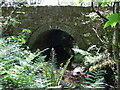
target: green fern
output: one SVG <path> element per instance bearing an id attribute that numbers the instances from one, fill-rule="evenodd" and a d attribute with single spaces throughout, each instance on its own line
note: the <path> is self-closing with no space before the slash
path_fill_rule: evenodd
<path id="1" fill-rule="evenodd" d="M 70 59 L 74 56 L 71 56 L 70 58 L 66 63 L 63 68 L 64 69 L 58 70 L 57 70 L 54 64 L 55 60 L 56 60 L 55 55 L 54 49 L 52 49 L 52 63 L 48 63 L 44 66 L 43 67 L 43 68 L 45 72 L 44 73 L 46 77 L 47 79 L 48 77 L 48 79 L 51 83 L 52 88 L 53 87 L 58 86 L 62 86 L 60 84 L 62 80 L 62 78 L 66 70 L 69 63 L 70 63 Z"/>
<path id="2" fill-rule="evenodd" d="M 3 89 L 9 88 L 7 89 L 29 88 L 43 88 L 48 87 L 51 83 L 48 82 L 50 81 L 45 78 L 42 73 L 39 73 L 39 77 L 37 73 L 44 65 L 45 64 L 44 59 L 45 57 L 40 55 L 41 52 L 39 51 L 37 51 L 33 53 L 30 51 L 23 48 L 21 48 L 22 44 L 23 43 L 16 40 L 11 39 L 11 37 L 7 38 L 3 37 L 5 38 L 0 38 L 0 69 L 0 83 Z M 33 65 L 32 60 L 36 58 L 34 57 L 39 57 L 36 59 L 38 59 L 36 63 L 34 63 Z M 41 78 L 41 82 L 40 80 Z"/>
<path id="3" fill-rule="evenodd" d="M 71 83 L 68 83 L 62 80 L 62 82 L 64 84 L 64 86 L 66 86 L 66 88 L 69 88 L 69 89 L 75 89 L 77 87 L 71 84 Z M 64 88 L 65 88 L 65 87 Z"/>
<path id="4" fill-rule="evenodd" d="M 101 85 L 105 84 L 103 82 L 104 79 L 103 74 L 106 72 L 103 70 L 96 70 L 98 71 L 90 72 L 90 75 L 89 73 L 85 79 L 85 82 L 81 85 L 85 88 L 91 88 L 89 87 L 93 88 L 104 87 Z"/>

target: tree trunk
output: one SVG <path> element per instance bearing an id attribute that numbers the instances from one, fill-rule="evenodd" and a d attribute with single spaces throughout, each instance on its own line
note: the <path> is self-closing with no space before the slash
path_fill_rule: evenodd
<path id="1" fill-rule="evenodd" d="M 2 36 L 2 20 L 0 23 L 0 39 Z M 0 1 L 0 17 L 2 17 L 2 6 L 1 8 L 2 3 Z"/>
<path id="2" fill-rule="evenodd" d="M 119 41 L 120 37 L 119 34 L 120 32 L 119 25 L 118 23 L 114 29 L 113 40 L 113 50 L 114 60 L 116 61 L 117 65 L 117 78 L 118 76 L 117 81 L 117 86 L 118 90 L 120 90 L 120 61 L 119 48 L 120 42 L 119 44 L 120 39 Z M 119 2 L 114 2 L 115 7 L 114 5 L 114 11 L 115 13 L 119 13 Z"/>

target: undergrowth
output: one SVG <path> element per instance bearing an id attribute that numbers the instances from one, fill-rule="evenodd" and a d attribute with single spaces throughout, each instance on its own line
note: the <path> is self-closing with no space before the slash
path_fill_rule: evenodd
<path id="1" fill-rule="evenodd" d="M 74 51 L 77 52 L 76 57 L 77 60 L 79 60 L 79 63 L 86 68 L 84 69 L 86 70 L 82 70 L 85 72 L 81 72 L 87 74 L 84 76 L 84 80 L 82 84 L 83 88 L 105 88 L 107 86 L 111 86 L 111 85 L 106 84 L 109 83 L 109 82 L 106 83 L 106 76 L 108 73 L 108 71 L 104 68 L 106 68 L 110 67 L 112 71 L 116 72 L 115 71 L 113 68 L 115 67 L 115 61 L 111 58 L 109 53 L 105 51 L 103 52 L 99 52 L 99 49 L 94 51 L 86 51 L 79 49 L 73 48 Z M 115 73 L 112 74 L 114 75 L 110 77 L 109 79 L 110 81 L 111 77 L 115 77 Z M 112 87 L 114 87 L 113 85 Z M 110 72 L 109 73 L 110 75 Z"/>
<path id="2" fill-rule="evenodd" d="M 26 36 L 25 37 L 26 33 L 24 32 L 30 33 L 30 31 L 24 28 L 23 33 L 18 36 L 12 36 L 8 37 L 0 38 L 0 79 L 0 88 L 5 89 L 12 89 L 31 88 L 55 88 L 60 88 L 62 87 L 61 83 L 63 83 L 69 88 L 75 88 L 75 86 L 69 83 L 64 82 L 62 79 L 64 75 L 68 65 L 70 63 L 70 59 L 74 56 L 71 56 L 69 60 L 66 63 L 63 68 L 59 69 L 56 69 L 55 64 L 54 62 L 56 61 L 54 48 L 53 50 L 52 48 L 51 54 L 51 58 L 52 62 L 45 62 L 44 60 L 46 56 L 42 56 L 40 53 L 44 51 L 36 50 L 35 52 L 31 52 L 29 49 L 29 47 L 23 48 L 23 44 L 27 43 L 26 42 L 25 40 Z M 86 79 L 82 82 L 84 83 L 80 83 L 83 88 L 91 88 L 102 87 L 104 78 L 103 75 L 105 72 L 106 71 L 100 69 L 108 65 L 114 64 L 114 61 L 111 60 L 111 58 L 109 58 L 109 54 L 105 53 L 96 53 L 96 55 L 93 55 L 90 53 L 89 52 L 78 49 L 77 50 L 81 56 L 80 57 L 80 61 L 85 68 L 86 66 L 87 71 L 87 75 L 83 77 Z M 35 62 L 32 61 L 35 60 Z"/>
<path id="3" fill-rule="evenodd" d="M 52 63 L 48 62 L 45 62 L 44 60 L 46 56 L 42 56 L 40 53 L 44 51 L 36 50 L 35 52 L 31 52 L 29 49 L 29 47 L 24 48 L 23 46 L 26 42 L 25 37 L 26 39 L 26 33 L 30 33 L 30 31 L 26 29 L 24 29 L 22 33 L 18 36 L 12 36 L 1 38 L 0 39 L 0 75 L 0 88 L 3 89 L 20 89 L 27 88 L 25 89 L 32 88 L 45 88 L 56 87 L 60 88 L 61 86 L 61 84 L 62 78 L 72 57 L 68 60 L 66 64 L 63 68 L 59 70 L 55 69 L 55 67 L 53 63 L 55 60 L 54 53 L 52 56 Z M 53 49 L 52 53 L 54 51 Z M 33 62 L 34 61 L 36 62 Z"/>
<path id="4" fill-rule="evenodd" d="M 23 36 L 15 36 L 17 37 L 10 36 L 12 37 L 8 37 L 0 38 L 0 70 L 0 83 L 1 88 L 15 89 L 16 88 L 44 88 L 49 86 L 49 82 L 40 72 L 38 76 L 37 73 L 46 63 L 44 61 L 45 56 L 41 56 L 40 54 L 41 52 L 39 50 L 33 53 L 30 50 L 22 48 L 22 44 L 26 41 L 25 40 Z M 36 58 L 34 57 L 39 57 L 36 59 L 38 59 L 36 63 L 32 63 L 32 60 Z"/>

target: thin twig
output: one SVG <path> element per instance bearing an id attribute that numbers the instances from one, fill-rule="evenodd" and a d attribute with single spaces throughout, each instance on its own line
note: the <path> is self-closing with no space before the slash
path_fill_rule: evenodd
<path id="1" fill-rule="evenodd" d="M 107 43 L 101 39 L 96 29 L 94 28 L 92 28 L 93 30 L 96 34 L 99 39 L 102 43 Z"/>
<path id="2" fill-rule="evenodd" d="M 6 32 L 7 31 L 9 26 L 10 18 L 8 18 L 6 22 L 7 24 L 6 25 L 6 29 L 3 31 Z M 13 11 L 11 11 L 10 15 L 7 17 L 11 17 L 13 14 L 17 9 L 17 7 L 14 7 Z"/>
<path id="3" fill-rule="evenodd" d="M 93 1 L 92 3 L 91 7 L 92 5 L 92 10 L 97 13 L 97 15 L 104 19 L 106 21 L 108 21 L 108 19 L 104 16 L 96 9 L 95 10 L 94 3 Z"/>

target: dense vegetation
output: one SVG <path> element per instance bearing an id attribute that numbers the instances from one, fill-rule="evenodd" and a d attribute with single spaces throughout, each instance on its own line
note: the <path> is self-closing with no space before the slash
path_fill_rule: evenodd
<path id="1" fill-rule="evenodd" d="M 73 65 L 80 66 L 71 71 L 67 70 L 67 67 L 70 62 L 70 59 L 74 56 L 71 56 L 63 67 L 59 69 L 56 69 L 54 62 L 56 61 L 55 52 L 53 48 L 51 51 L 51 62 L 45 62 L 45 56 L 41 55 L 44 50 L 43 51 L 37 50 L 33 52 L 29 49 L 29 47 L 25 45 L 26 41 L 25 39 L 27 34 L 31 33 L 31 31 L 27 29 L 23 29 L 21 33 L 17 36 L 8 36 L 6 32 L 9 28 L 8 25 L 12 25 L 14 26 L 16 22 L 17 21 L 10 17 L 12 16 L 6 17 L 0 17 L 4 19 L 3 23 L 5 30 L 3 30 L 3 35 L 6 37 L 1 37 L 0 40 L 0 88 L 3 89 L 11 89 L 32 88 L 114 88 L 118 87 L 119 89 L 120 69 L 120 63 L 119 59 L 120 49 L 119 36 L 120 30 L 119 32 L 118 27 L 120 20 L 120 15 L 119 11 L 117 11 L 119 6 L 118 2 L 114 2 L 114 5 L 113 12 L 107 7 L 105 7 L 105 5 L 109 5 L 109 1 L 108 3 L 100 3 L 98 7 L 96 8 L 100 8 L 98 10 L 94 7 L 94 3 L 92 7 L 94 12 L 84 16 L 91 18 L 90 19 L 89 23 L 94 21 L 97 20 L 101 21 L 102 23 L 97 26 L 93 26 L 93 29 L 98 37 L 102 43 L 100 46 L 94 45 L 93 45 L 87 49 L 87 51 L 82 50 L 78 48 L 73 48 L 74 52 L 75 52 Z M 99 25 L 104 26 L 102 27 L 106 30 L 105 35 L 102 39 L 98 34 L 97 29 L 99 29 Z M 112 26 L 112 28 L 107 28 L 108 26 Z M 108 47 L 112 47 L 112 52 L 111 49 L 111 48 Z M 18 5 L 18 7 L 22 7 L 20 6 Z M 113 29 L 114 31 L 111 30 Z M 76 47 L 78 46 L 73 46 Z"/>
<path id="2" fill-rule="evenodd" d="M 77 87 L 81 88 L 96 87 L 102 87 L 109 82 L 102 82 L 105 80 L 104 75 L 106 75 L 108 71 L 104 68 L 108 66 L 113 66 L 113 70 L 114 68 L 115 62 L 112 60 L 110 60 L 109 53 L 100 53 L 97 51 L 88 52 L 83 50 L 78 49 L 74 49 L 74 51 L 78 52 L 75 57 L 76 61 L 73 61 L 77 63 L 77 64 L 81 64 L 81 67 L 82 71 L 77 71 L 79 72 L 73 71 L 72 74 L 80 72 L 79 73 L 78 76 L 80 77 L 80 74 L 82 75 L 81 73 L 85 73 L 80 78 L 76 78 L 79 80 L 73 80 L 73 82 L 78 81 L 80 82 L 76 83 L 72 83 L 68 79 L 66 83 L 62 78 L 64 77 L 64 75 L 66 72 L 67 67 L 70 62 L 70 58 L 68 61 L 65 66 L 61 69 L 59 70 L 55 69 L 54 63 L 52 63 L 44 62 L 45 56 L 40 55 L 42 54 L 40 53 L 45 51 L 40 51 L 38 50 L 32 53 L 29 49 L 29 47 L 25 48 L 22 47 L 24 47 L 23 43 L 25 43 L 24 34 L 24 33 L 28 32 L 27 33 L 31 31 L 24 29 L 22 34 L 18 36 L 5 37 L 0 39 L 0 58 L 1 66 L 0 64 L 1 70 L 0 68 L 1 78 L 1 87 L 6 89 L 7 88 L 11 89 L 20 88 L 52 88 L 50 87 L 60 88 L 61 86 L 62 85 L 66 87 L 73 88 Z M 52 58 L 53 62 L 54 62 L 55 58 L 53 53 Z M 34 59 L 37 62 L 33 62 Z"/>

